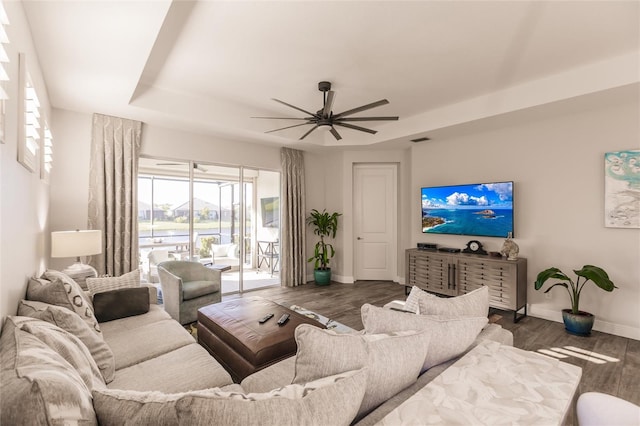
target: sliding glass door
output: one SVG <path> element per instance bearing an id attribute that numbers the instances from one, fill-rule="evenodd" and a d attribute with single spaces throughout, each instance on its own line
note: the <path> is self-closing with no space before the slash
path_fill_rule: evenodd
<path id="1" fill-rule="evenodd" d="M 223 295 L 280 284 L 276 251 L 279 239 L 279 210 L 277 206 L 279 198 L 279 172 L 189 162 L 171 161 L 149 158 L 140 158 L 138 179 L 139 237 L 141 267 L 148 282 L 159 282 L 156 265 L 162 261 L 172 259 L 194 261 L 223 268 L 222 285 Z M 267 263 L 263 248 L 265 241 L 270 243 L 271 257 Z"/>

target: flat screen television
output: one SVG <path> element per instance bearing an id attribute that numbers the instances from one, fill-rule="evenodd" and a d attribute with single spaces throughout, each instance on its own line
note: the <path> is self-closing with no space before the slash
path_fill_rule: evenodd
<path id="1" fill-rule="evenodd" d="M 261 198 L 261 204 L 262 226 L 269 228 L 278 228 L 279 226 L 280 213 L 279 212 L 279 197 L 270 197 L 266 198 Z"/>
<path id="2" fill-rule="evenodd" d="M 499 237 L 514 236 L 513 189 L 513 181 L 501 182 L 430 187 L 421 188 L 422 233 Z"/>

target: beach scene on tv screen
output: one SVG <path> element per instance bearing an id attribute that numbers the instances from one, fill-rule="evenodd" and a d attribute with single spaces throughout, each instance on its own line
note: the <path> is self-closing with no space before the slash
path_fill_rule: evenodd
<path id="1" fill-rule="evenodd" d="M 498 237 L 506 237 L 513 232 L 513 182 L 499 182 L 482 184 L 447 186 L 422 188 L 422 233 L 436 233 L 466 235 Z"/>

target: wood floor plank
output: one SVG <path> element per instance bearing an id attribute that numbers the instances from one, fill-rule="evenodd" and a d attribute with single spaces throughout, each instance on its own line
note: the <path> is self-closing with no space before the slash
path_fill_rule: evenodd
<path id="1" fill-rule="evenodd" d="M 640 406 L 640 341 L 594 331 L 590 337 L 581 337 L 568 334 L 565 330 L 563 324 L 529 316 L 514 324 L 512 312 L 496 311 L 502 317 L 497 323 L 514 334 L 514 346 L 526 350 L 535 351 L 557 347 L 573 346 L 620 359 L 618 363 L 595 364 L 580 358 L 571 356 L 561 360 L 583 368 L 583 373 L 579 392 L 596 391 L 618 396 Z M 229 300 L 236 297 L 260 296 L 286 306 L 295 304 L 311 310 L 358 330 L 363 329 L 359 310 L 365 302 L 379 307 L 393 300 L 405 300 L 404 286 L 386 281 L 359 281 L 353 284 L 332 283 L 328 286 L 303 285 L 295 288 L 275 287 L 244 293 L 244 296 L 225 296 L 222 300 Z"/>
<path id="2" fill-rule="evenodd" d="M 631 339 L 628 339 L 627 349 L 622 360 L 622 374 L 620 382 L 620 386 L 616 395 L 637 405 L 640 405 L 640 341 Z"/>

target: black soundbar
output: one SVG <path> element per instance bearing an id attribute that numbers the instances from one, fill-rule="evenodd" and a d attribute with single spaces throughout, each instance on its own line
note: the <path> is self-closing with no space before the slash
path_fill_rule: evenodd
<path id="1" fill-rule="evenodd" d="M 461 251 L 461 249 L 457 248 L 452 248 L 442 247 L 438 249 L 438 251 L 452 253 L 457 253 Z"/>

